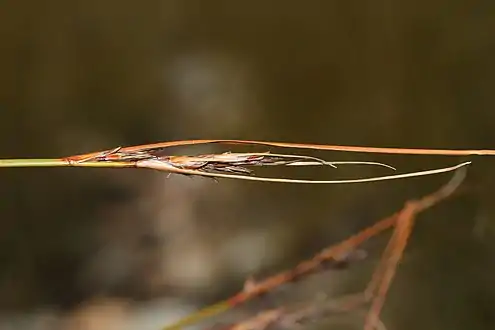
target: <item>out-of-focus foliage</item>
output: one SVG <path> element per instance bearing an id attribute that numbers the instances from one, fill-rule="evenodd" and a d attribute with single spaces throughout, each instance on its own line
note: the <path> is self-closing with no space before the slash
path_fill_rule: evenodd
<path id="1" fill-rule="evenodd" d="M 61 1 L 10 1 L 0 4 L 0 157 L 49 157 L 156 141 L 195 138 L 238 138 L 384 146 L 462 148 L 495 148 L 495 3 L 491 1 L 306 1 Z M 53 169 L 1 169 L 0 176 L 0 302 L 2 326 L 29 329 L 73 328 L 78 325 L 86 329 L 154 329 L 196 308 L 236 292 L 248 275 L 265 275 L 289 266 L 399 208 L 404 201 L 430 191 L 447 180 L 446 176 L 350 186 L 294 186 L 184 178 L 137 170 Z M 474 158 L 464 196 L 446 203 L 422 215 L 389 297 L 384 318 L 390 329 L 491 329 L 495 326 L 494 243 L 495 224 L 493 158 Z M 351 274 L 314 277 L 289 290 L 290 301 L 299 294 L 360 289 L 379 254 L 381 244 L 371 244 L 368 265 Z M 459 162 L 455 158 L 340 154 L 325 154 L 325 158 L 385 161 L 406 171 Z M 303 173 L 309 175 L 370 175 L 381 169 L 359 168 Z M 175 152 L 207 151 L 194 148 Z"/>

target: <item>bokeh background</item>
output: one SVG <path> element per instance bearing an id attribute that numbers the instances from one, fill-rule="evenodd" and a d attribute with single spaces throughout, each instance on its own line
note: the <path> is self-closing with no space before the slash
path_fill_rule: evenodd
<path id="1" fill-rule="evenodd" d="M 337 1 L 158 1 L 96 0 L 0 1 L 0 157 L 56 157 L 128 145 L 196 138 L 234 138 L 336 144 L 433 148 L 495 148 L 495 5 L 494 1 L 390 0 Z M 448 180 L 448 175 L 369 184 L 316 186 L 255 183 L 178 177 L 145 170 L 71 169 L 4 169 L 0 170 L 0 329 L 157 329 L 195 310 L 236 293 L 250 275 L 259 278 L 287 268 L 400 208 L 406 200 L 427 194 Z M 493 329 L 495 325 L 495 253 L 494 160 L 490 157 L 473 158 L 463 195 L 443 203 L 421 215 L 388 298 L 382 317 L 390 329 Z M 254 302 L 252 310 L 231 312 L 233 319 L 247 317 L 255 310 L 312 297 L 321 293 L 356 292 L 363 288 L 386 240 L 386 234 L 365 246 L 369 257 L 345 270 L 324 272 L 287 287 L 275 297 Z M 333 153 L 308 153 L 334 160 L 354 159 L 383 161 L 408 171 L 452 165 L 468 158 L 370 155 Z M 290 171 L 271 169 L 267 174 L 333 178 L 385 174 L 385 169 L 355 167 L 335 170 Z M 192 154 L 235 150 L 210 146 L 174 149 L 176 153 Z M 348 315 L 352 328 L 359 329 L 359 315 Z"/>

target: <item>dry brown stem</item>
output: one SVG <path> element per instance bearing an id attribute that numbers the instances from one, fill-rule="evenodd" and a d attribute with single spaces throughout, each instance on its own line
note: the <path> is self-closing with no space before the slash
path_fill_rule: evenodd
<path id="1" fill-rule="evenodd" d="M 458 156 L 481 155 L 495 155 L 495 150 L 485 149 L 451 150 L 453 149 L 432 149 L 410 148 L 371 147 L 367 146 L 349 146 L 321 144 L 281 142 L 266 141 L 244 140 L 210 139 L 204 139 L 200 140 L 189 140 L 164 142 L 119 148 L 123 152 L 129 152 L 155 150 L 188 145 L 215 144 L 253 145 L 269 146 L 273 147 L 306 149 L 349 152 L 372 153 L 418 155 L 435 155 Z M 74 158 L 98 155 L 102 152 L 97 152 L 89 154 L 73 156 Z"/>

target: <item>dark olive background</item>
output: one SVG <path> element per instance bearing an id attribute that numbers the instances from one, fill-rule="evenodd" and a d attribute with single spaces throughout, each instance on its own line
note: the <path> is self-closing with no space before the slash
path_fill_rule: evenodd
<path id="1" fill-rule="evenodd" d="M 390 0 L 338 1 L 65 1 L 0 1 L 0 157 L 55 157 L 127 145 L 192 138 L 235 138 L 357 145 L 439 148 L 495 148 L 495 3 L 491 1 L 394 1 Z M 428 193 L 448 180 L 448 175 L 369 184 L 313 186 L 256 183 L 183 178 L 142 170 L 72 169 L 17 169 L 0 170 L 0 303 L 2 326 L 31 329 L 75 328 L 98 329 L 123 328 L 122 319 L 128 328 L 155 329 L 188 311 L 234 294 L 250 274 L 260 277 L 285 268 L 400 208 L 406 200 Z M 463 195 L 421 214 L 385 307 L 384 319 L 390 329 L 493 329 L 495 325 L 495 260 L 493 195 L 495 191 L 494 158 L 474 156 Z M 385 236 L 368 245 L 369 259 L 340 275 L 309 278 L 275 303 L 288 304 L 300 294 L 310 297 L 320 291 L 357 291 L 363 286 L 378 258 Z M 469 158 L 312 153 L 330 159 L 381 160 L 407 171 L 454 165 Z M 389 173 L 380 168 L 354 167 L 335 170 L 297 170 L 270 169 L 267 174 L 335 178 Z M 176 148 L 175 153 L 223 151 L 227 148 Z M 101 307 L 107 319 L 101 324 Z"/>

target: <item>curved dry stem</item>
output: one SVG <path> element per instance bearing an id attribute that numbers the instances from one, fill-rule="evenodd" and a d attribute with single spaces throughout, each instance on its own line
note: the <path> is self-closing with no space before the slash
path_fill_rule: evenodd
<path id="1" fill-rule="evenodd" d="M 235 174 L 215 173 L 204 172 L 199 170 L 195 170 L 179 168 L 168 162 L 155 159 L 136 161 L 136 167 L 153 169 L 173 173 L 188 175 L 192 175 L 216 178 L 223 178 L 244 180 L 264 182 L 281 183 L 317 184 L 345 184 L 356 183 L 373 182 L 423 176 L 444 173 L 454 171 L 460 168 L 471 164 L 471 162 L 465 162 L 455 166 L 430 170 L 393 175 L 358 179 L 338 180 L 315 180 L 295 179 L 281 178 L 259 177 Z"/>
<path id="2" fill-rule="evenodd" d="M 333 164 L 335 168 L 338 165 L 370 165 L 383 167 L 394 170 L 394 171 L 398 170 L 396 168 L 390 165 L 384 163 L 365 161 L 333 161 L 328 163 Z M 305 166 L 317 165 L 319 164 L 314 164 L 310 162 L 305 162 L 307 163 L 301 164 Z M 290 165 L 300 165 L 298 164 L 287 164 Z"/>

